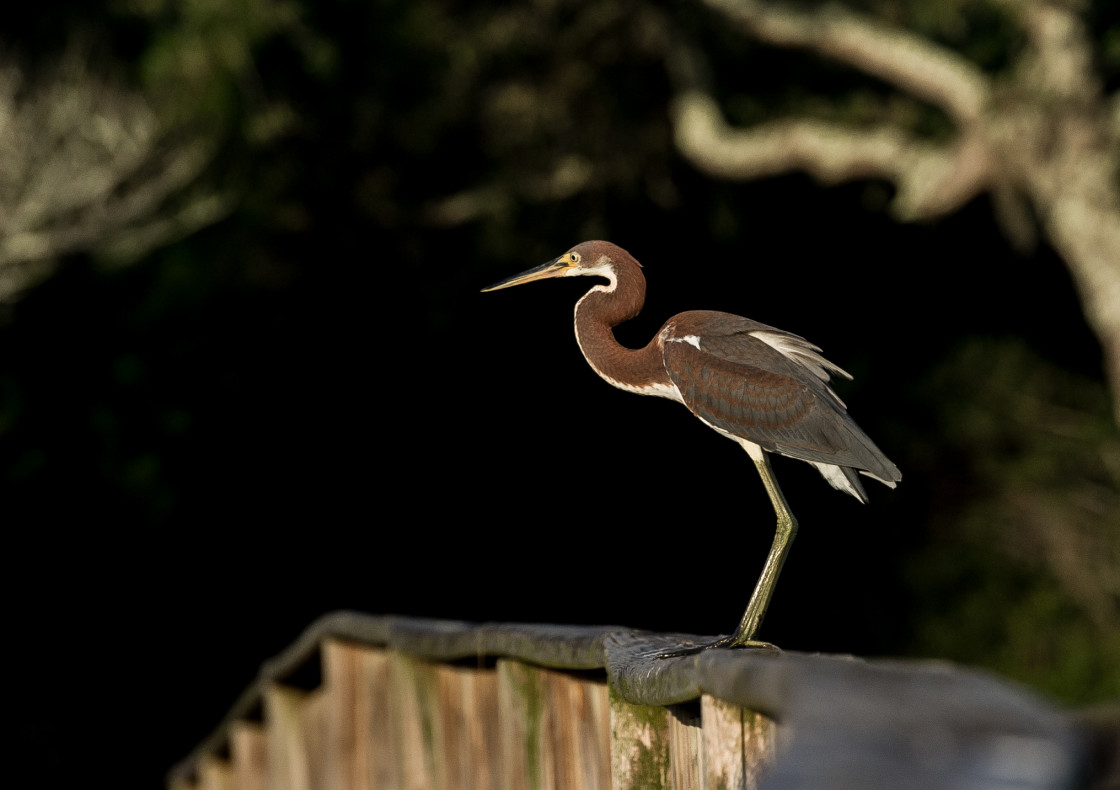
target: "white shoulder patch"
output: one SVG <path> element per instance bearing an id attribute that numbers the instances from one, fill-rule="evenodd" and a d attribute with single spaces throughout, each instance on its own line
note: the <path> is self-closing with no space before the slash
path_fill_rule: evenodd
<path id="1" fill-rule="evenodd" d="M 691 335 L 686 336 L 665 338 L 669 342 L 686 343 L 693 346 L 698 350 L 701 350 L 700 341 L 699 336 Z"/>

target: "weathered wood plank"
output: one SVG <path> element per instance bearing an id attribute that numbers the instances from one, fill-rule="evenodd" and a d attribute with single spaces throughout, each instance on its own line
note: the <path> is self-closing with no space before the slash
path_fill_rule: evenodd
<path id="1" fill-rule="evenodd" d="M 319 790 L 325 787 L 327 779 L 328 751 L 330 747 L 328 739 L 328 701 L 326 690 L 321 687 L 306 695 L 299 711 L 300 727 L 306 755 L 309 787 L 315 790 Z"/>
<path id="2" fill-rule="evenodd" d="M 671 755 L 670 713 L 668 708 L 634 705 L 623 700 L 615 693 L 609 693 L 611 721 L 611 777 L 613 790 L 671 790 L 673 778 Z"/>
<path id="3" fill-rule="evenodd" d="M 326 725 L 329 748 L 325 778 L 327 790 L 387 790 L 395 786 L 395 758 L 391 750 L 393 745 L 388 720 L 387 651 L 368 648 L 333 639 L 324 642 L 322 655 L 324 684 L 327 700 Z"/>
<path id="4" fill-rule="evenodd" d="M 268 766 L 268 790 L 313 790 L 309 758 L 301 714 L 308 694 L 300 690 L 272 683 L 264 692 L 264 703 Z"/>
<path id="5" fill-rule="evenodd" d="M 389 656 L 389 679 L 388 712 L 395 731 L 398 787 L 402 790 L 437 790 L 443 786 L 437 779 L 438 762 L 436 750 L 438 715 L 438 694 L 432 665 L 395 652 Z"/>
<path id="6" fill-rule="evenodd" d="M 365 649 L 361 652 L 359 666 L 359 699 L 356 703 L 359 711 L 359 737 L 364 743 L 364 775 L 367 779 L 370 790 L 396 790 L 402 786 L 399 771 L 400 761 L 400 739 L 391 716 L 390 687 L 390 651 Z"/>
<path id="7" fill-rule="evenodd" d="M 442 763 L 438 771 L 443 787 L 449 790 L 489 790 L 497 783 L 496 770 L 500 757 L 499 713 L 497 703 L 497 679 L 495 670 L 444 665 L 436 665 L 435 671 L 439 697 L 440 740 L 438 752 Z"/>
<path id="8" fill-rule="evenodd" d="M 468 790 L 494 787 L 499 780 L 500 744 L 496 670 L 439 664 L 400 654 L 390 656 L 389 710 L 399 748 L 397 756 L 399 786 L 405 788 L 433 788 L 437 790 Z"/>
<path id="9" fill-rule="evenodd" d="M 610 715 L 606 684 L 513 661 L 498 661 L 498 697 L 503 716 L 501 734 L 502 774 L 510 790 L 526 790 L 540 788 L 572 788 L 576 790 L 593 790 L 610 787 Z"/>
<path id="10" fill-rule="evenodd" d="M 766 770 L 773 760 L 775 732 L 773 722 L 761 714 L 745 710 L 738 706 L 704 695 L 701 699 L 702 742 L 701 761 L 703 768 L 703 787 L 713 790 L 717 788 L 742 788 L 746 790 L 756 790 L 761 787 Z"/>
<path id="11" fill-rule="evenodd" d="M 540 787 L 536 779 L 539 774 L 540 748 L 541 691 L 534 675 L 526 665 L 512 660 L 498 660 L 497 667 L 499 708 L 502 712 L 499 735 L 501 790 L 527 790 Z"/>
<path id="12" fill-rule="evenodd" d="M 236 786 L 233 768 L 229 762 L 210 755 L 201 764 L 199 768 L 199 790 L 235 790 Z"/>
<path id="13" fill-rule="evenodd" d="M 669 717 L 669 743 L 671 774 L 670 787 L 674 790 L 699 790 L 703 789 L 702 775 L 702 719 L 699 713 L 692 710 L 690 706 L 678 705 L 668 707 Z"/>
<path id="14" fill-rule="evenodd" d="M 741 707 L 704 695 L 701 699 L 702 740 L 701 747 L 702 785 L 705 789 L 732 788 L 738 790 L 745 787 L 745 773 L 743 769 L 743 736 L 741 722 Z"/>
<path id="15" fill-rule="evenodd" d="M 763 787 L 770 768 L 775 759 L 779 741 L 780 731 L 775 722 L 763 714 L 743 709 L 742 713 L 744 750 L 744 772 L 747 788 Z"/>
<path id="16" fill-rule="evenodd" d="M 573 676 L 559 671 L 551 674 L 554 704 L 563 711 L 563 718 L 558 716 L 554 721 L 558 731 L 554 736 L 559 740 L 563 736 L 563 747 L 569 756 L 565 763 L 571 769 L 570 784 L 560 784 L 564 787 L 610 790 L 610 730 L 609 689 L 604 679 L 589 679 L 584 676 Z"/>
<path id="17" fill-rule="evenodd" d="M 475 790 L 490 790 L 501 786 L 503 780 L 497 775 L 501 761 L 501 712 L 498 701 L 498 679 L 496 669 L 491 668 L 485 672 L 473 671 L 471 677 L 470 695 L 474 713 L 468 722 L 466 742 L 469 746 L 469 753 L 463 758 L 472 763 L 473 781 L 471 787 Z M 485 765 L 477 765 L 479 754 L 485 755 Z"/>
<path id="18" fill-rule="evenodd" d="M 267 738 L 265 728 L 259 724 L 241 721 L 235 723 L 231 730 L 230 741 L 231 759 L 234 768 L 235 784 L 237 790 L 268 790 L 268 761 Z"/>
<path id="19" fill-rule="evenodd" d="M 369 790 L 364 767 L 364 750 L 366 746 L 365 720 L 360 711 L 365 698 L 361 693 L 360 660 L 361 649 L 335 639 L 326 639 L 321 646 L 321 659 L 322 679 L 327 708 L 326 715 L 327 742 L 325 790 L 344 790 L 349 787 L 358 790 Z"/>

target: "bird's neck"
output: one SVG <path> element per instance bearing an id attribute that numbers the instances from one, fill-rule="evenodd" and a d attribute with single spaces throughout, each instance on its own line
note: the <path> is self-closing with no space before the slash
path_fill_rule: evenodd
<path id="1" fill-rule="evenodd" d="M 580 299 L 575 308 L 575 328 L 577 341 L 587 361 L 600 377 L 617 387 L 628 391 L 671 397 L 665 390 L 673 387 L 664 368 L 661 350 L 656 337 L 642 349 L 630 349 L 620 344 L 614 336 L 613 327 L 633 318 L 639 313 L 644 303 L 645 289 L 644 279 L 639 272 L 635 278 L 623 278 L 613 286 L 597 286 Z"/>

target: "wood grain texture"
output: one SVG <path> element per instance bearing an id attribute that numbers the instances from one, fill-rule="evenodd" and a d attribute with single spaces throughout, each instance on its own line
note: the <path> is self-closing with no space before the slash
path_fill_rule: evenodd
<path id="1" fill-rule="evenodd" d="M 235 776 L 233 766 L 227 761 L 210 755 L 200 767 L 198 783 L 200 790 L 236 790 Z"/>
<path id="2" fill-rule="evenodd" d="M 616 693 L 610 693 L 611 733 L 611 777 L 613 790 L 668 789 L 672 787 L 673 774 L 669 709 L 664 707 L 634 705 L 623 700 Z"/>
<path id="3" fill-rule="evenodd" d="M 501 733 L 502 774 L 510 790 L 537 788 L 571 788 L 575 790 L 594 790 L 610 788 L 610 716 L 605 683 L 512 661 L 498 661 L 498 701 L 502 712 Z"/>
<path id="4" fill-rule="evenodd" d="M 705 694 L 701 699 L 703 786 L 707 788 L 740 788 L 752 790 L 762 787 L 762 780 L 773 758 L 775 731 L 773 722 L 764 716 L 714 698 Z"/>
<path id="5" fill-rule="evenodd" d="M 305 742 L 301 712 L 309 695 L 305 692 L 278 684 L 270 684 L 264 691 L 264 701 L 268 762 L 268 790 L 312 790 L 308 750 Z"/>
<path id="6" fill-rule="evenodd" d="M 264 727 L 255 723 L 240 721 L 232 727 L 230 741 L 231 760 L 234 768 L 236 790 L 268 790 L 268 761 L 267 736 Z"/>
<path id="7" fill-rule="evenodd" d="M 330 746 L 327 729 L 328 710 L 326 688 L 320 688 L 306 695 L 298 711 L 299 725 L 305 755 L 308 786 L 311 790 L 317 790 L 326 786 L 327 766 L 329 762 L 328 750 Z"/>
<path id="8" fill-rule="evenodd" d="M 435 741 L 437 737 L 438 693 L 435 686 L 434 667 L 394 652 L 389 659 L 389 682 L 388 715 L 393 727 L 397 744 L 398 787 L 402 790 L 430 790 L 441 786 L 437 780 L 437 762 L 435 752 Z"/>
<path id="9" fill-rule="evenodd" d="M 323 681 L 326 697 L 326 726 L 328 750 L 324 787 L 328 790 L 374 790 L 396 787 L 396 742 L 392 735 L 388 715 L 388 657 L 386 651 L 362 646 L 336 639 L 329 639 L 324 642 L 322 651 Z"/>

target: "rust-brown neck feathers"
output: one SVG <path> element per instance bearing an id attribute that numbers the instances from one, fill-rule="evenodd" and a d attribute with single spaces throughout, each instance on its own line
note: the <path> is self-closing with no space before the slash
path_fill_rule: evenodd
<path id="1" fill-rule="evenodd" d="M 646 394 L 669 396 L 664 390 L 673 387 L 664 368 L 656 336 L 643 349 L 629 349 L 618 343 L 611 328 L 638 315 L 643 307 L 646 287 L 640 264 L 628 252 L 606 241 L 589 241 L 576 246 L 570 251 L 580 256 L 579 275 L 606 277 L 608 284 L 595 285 L 577 304 L 575 310 L 575 324 L 577 340 L 584 355 L 594 370 L 609 383 L 624 390 Z"/>

